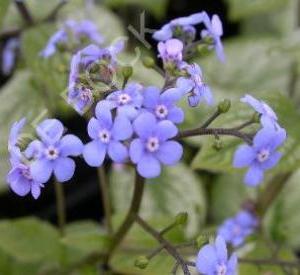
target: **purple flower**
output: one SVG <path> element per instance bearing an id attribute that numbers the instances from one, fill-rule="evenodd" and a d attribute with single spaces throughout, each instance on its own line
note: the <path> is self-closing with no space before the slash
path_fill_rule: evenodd
<path id="1" fill-rule="evenodd" d="M 61 29 L 60 29 L 55 33 L 51 36 L 45 48 L 41 51 L 40 55 L 45 58 L 52 56 L 56 51 L 58 46 L 66 44 L 69 42 L 75 43 L 80 45 L 84 39 L 88 39 L 91 43 L 101 44 L 104 40 L 98 31 L 96 25 L 92 22 L 88 20 L 83 20 L 78 22 L 73 20 L 67 20 L 64 24 Z"/>
<path id="2" fill-rule="evenodd" d="M 48 58 L 53 55 L 56 51 L 59 44 L 67 43 L 68 39 L 68 35 L 66 31 L 62 29 L 63 30 L 59 30 L 52 35 L 49 40 L 46 46 L 40 53 L 41 56 L 45 58 Z"/>
<path id="3" fill-rule="evenodd" d="M 224 240 L 221 236 L 217 236 L 214 244 L 208 244 L 202 247 L 199 252 L 197 258 L 196 263 L 196 267 L 199 273 L 206 275 L 237 275 L 237 258 L 236 254 L 232 254 L 228 260 L 226 244 Z"/>
<path id="4" fill-rule="evenodd" d="M 3 50 L 2 61 L 2 73 L 5 75 L 9 75 L 12 71 L 14 67 L 16 59 L 17 52 L 19 48 L 20 44 L 20 42 L 19 38 L 10 38 L 6 43 Z"/>
<path id="5" fill-rule="evenodd" d="M 16 153 L 16 151 L 10 151 L 10 162 L 12 167 L 7 176 L 6 179 L 9 185 L 13 192 L 20 196 L 25 196 L 31 192 L 32 196 L 36 199 L 40 196 L 41 188 L 44 187 L 43 184 L 34 180 L 31 173 L 29 164 L 23 161 L 20 154 Z"/>
<path id="6" fill-rule="evenodd" d="M 138 137 L 131 142 L 129 152 L 130 157 L 133 163 L 137 164 L 137 170 L 140 175 L 146 178 L 153 178 L 159 176 L 161 172 L 161 163 L 165 165 L 175 165 L 181 158 L 183 151 L 182 147 L 177 141 L 168 140 L 176 136 L 178 130 L 174 124 L 170 120 L 165 120 L 158 122 L 153 114 L 146 112 L 137 117 L 133 124 L 134 130 Z"/>
<path id="7" fill-rule="evenodd" d="M 241 97 L 241 102 L 245 103 L 251 106 L 254 110 L 260 114 L 261 114 L 261 118 L 260 118 L 262 126 L 274 125 L 275 128 L 280 128 L 280 127 L 277 122 L 278 119 L 277 116 L 270 106 L 263 101 L 262 100 L 258 100 L 252 96 L 247 94 L 242 99 Z"/>
<path id="8" fill-rule="evenodd" d="M 59 182 L 62 182 L 70 180 L 74 173 L 75 169 L 75 162 L 68 156 L 78 156 L 82 153 L 83 145 L 79 138 L 70 134 L 63 136 L 64 128 L 61 122 L 55 119 L 46 119 L 36 127 L 36 131 L 41 140 L 35 140 L 30 143 L 25 153 L 26 157 L 30 158 L 34 158 L 30 166 L 30 171 L 32 176 L 35 181 L 43 183 L 47 182 L 50 178 L 53 172 Z"/>
<path id="9" fill-rule="evenodd" d="M 211 48 L 215 48 L 216 54 L 219 59 L 221 62 L 225 62 L 225 56 L 223 46 L 221 41 L 221 37 L 223 34 L 223 28 L 222 23 L 218 15 L 213 15 L 211 21 L 209 17 L 205 12 L 204 14 L 204 19 L 203 21 L 206 28 L 205 30 L 202 30 L 201 34 L 202 38 L 209 38 L 213 40 L 213 44 Z"/>
<path id="10" fill-rule="evenodd" d="M 170 63 L 173 64 L 178 65 L 182 60 L 183 43 L 180 40 L 176 39 L 171 39 L 164 42 L 159 42 L 158 46 L 159 56 L 160 57 L 161 57 L 165 65 L 166 64 Z"/>
<path id="11" fill-rule="evenodd" d="M 119 90 L 112 93 L 104 100 L 99 104 L 103 105 L 107 105 L 111 109 L 117 108 L 117 114 L 121 116 L 125 116 L 129 119 L 131 120 L 135 118 L 138 114 L 138 112 L 142 105 L 143 101 L 143 97 L 141 93 L 142 88 L 143 88 L 140 84 L 134 83 L 128 83 L 124 89 L 123 90 Z"/>
<path id="12" fill-rule="evenodd" d="M 182 109 L 176 106 L 176 103 L 181 99 L 182 95 L 181 91 L 177 89 L 173 88 L 169 89 L 162 93 L 157 87 L 152 86 L 146 88 L 143 93 L 144 99 L 143 106 L 149 111 L 155 115 L 158 120 L 169 120 L 175 123 L 182 123 L 184 119 L 184 113 Z"/>
<path id="13" fill-rule="evenodd" d="M 128 150 L 126 146 L 121 142 L 131 137 L 133 132 L 131 122 L 124 116 L 117 116 L 113 122 L 111 111 L 107 108 L 100 104 L 97 104 L 95 112 L 96 114 L 96 118 L 92 117 L 88 124 L 88 134 L 93 140 L 86 145 L 85 146 L 83 152 L 83 156 L 85 160 L 90 166 L 97 167 L 101 166 L 107 153 L 114 162 L 120 163 L 124 162 L 128 156 Z"/>
<path id="14" fill-rule="evenodd" d="M 241 211 L 235 216 L 226 220 L 219 228 L 218 231 L 218 235 L 222 236 L 226 242 L 231 244 L 232 246 L 237 247 L 243 244 L 244 241 L 246 237 L 247 237 L 253 233 L 258 224 L 258 220 L 256 216 L 255 216 L 251 213 L 247 211 L 243 210 L 244 211 Z"/>
<path id="15" fill-rule="evenodd" d="M 176 37 L 180 38 L 184 37 L 188 37 L 189 42 L 190 41 L 194 40 L 195 36 L 196 30 L 193 26 L 203 22 L 204 14 L 204 12 L 200 12 L 189 16 L 188 17 L 184 17 L 178 18 L 173 20 L 169 23 L 165 25 L 158 31 L 157 31 L 153 34 L 153 38 L 158 41 L 165 41 L 171 39 L 172 37 Z"/>
<path id="16" fill-rule="evenodd" d="M 264 175 L 264 171 L 270 169 L 276 165 L 281 158 L 282 154 L 275 150 L 286 140 L 286 131 L 281 128 L 276 130 L 272 127 L 268 126 L 258 131 L 254 138 L 252 146 L 248 145 L 241 145 L 234 154 L 233 167 L 240 168 L 249 166 L 248 172 L 246 174 L 244 180 L 245 183 L 250 186 L 255 186 L 262 182 Z"/>
<path id="17" fill-rule="evenodd" d="M 203 100 L 205 100 L 208 105 L 212 105 L 213 103 L 213 97 L 210 89 L 208 85 L 206 85 L 203 81 L 201 68 L 195 63 L 191 65 L 185 64 L 181 67 L 187 72 L 188 76 L 189 77 L 181 77 L 178 79 L 176 84 L 179 89 L 184 93 L 188 94 L 188 98 L 189 104 L 192 108 L 196 106 Z"/>
<path id="18" fill-rule="evenodd" d="M 208 244 L 202 247 L 199 252 L 196 261 L 196 267 L 198 272 L 204 275 L 237 275 L 237 258 L 236 254 L 232 254 L 230 258 L 228 259 L 226 244 L 224 240 L 221 236 L 217 236 L 214 244 Z"/>
<path id="19" fill-rule="evenodd" d="M 23 118 L 19 121 L 14 123 L 11 128 L 8 141 L 8 149 L 10 152 L 13 148 L 17 147 L 17 145 L 20 135 L 20 133 L 24 126 L 26 122 L 26 118 Z"/>

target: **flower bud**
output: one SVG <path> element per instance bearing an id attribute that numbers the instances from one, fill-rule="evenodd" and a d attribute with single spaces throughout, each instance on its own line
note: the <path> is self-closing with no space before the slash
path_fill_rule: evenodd
<path id="1" fill-rule="evenodd" d="M 221 139 L 218 138 L 214 140 L 213 147 L 216 151 L 221 151 L 219 150 L 223 149 L 224 145 Z"/>
<path id="2" fill-rule="evenodd" d="M 147 266 L 149 262 L 148 258 L 144 256 L 142 256 L 138 257 L 135 261 L 135 266 L 141 269 L 145 269 Z"/>
<path id="3" fill-rule="evenodd" d="M 131 66 L 124 66 L 122 69 L 122 73 L 125 79 L 128 79 L 132 76 L 133 72 L 133 67 Z"/>
<path id="4" fill-rule="evenodd" d="M 231 101 L 227 99 L 224 99 L 223 101 L 219 103 L 218 107 L 218 111 L 221 113 L 225 113 L 228 112 L 231 106 Z"/>
<path id="5" fill-rule="evenodd" d="M 184 212 L 180 212 L 182 213 L 178 213 L 176 216 L 175 221 L 177 225 L 185 225 L 187 223 L 188 217 L 188 213 Z"/>
<path id="6" fill-rule="evenodd" d="M 143 65 L 148 68 L 153 68 L 155 66 L 155 62 L 153 58 L 148 56 L 149 57 L 145 57 L 142 62 L 143 62 Z"/>

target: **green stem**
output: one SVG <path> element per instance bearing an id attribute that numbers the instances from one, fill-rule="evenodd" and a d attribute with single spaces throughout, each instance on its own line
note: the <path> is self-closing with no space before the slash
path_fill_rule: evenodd
<path id="1" fill-rule="evenodd" d="M 108 233 L 111 234 L 112 234 L 113 230 L 112 229 L 112 220 L 111 222 L 112 213 L 110 199 L 109 189 L 108 182 L 104 166 L 102 166 L 97 169 L 98 173 L 99 183 L 99 185 L 102 196 L 102 200 L 104 209 L 105 220 L 105 224 L 107 228 Z"/>
<path id="2" fill-rule="evenodd" d="M 57 216 L 59 229 L 62 236 L 64 235 L 65 231 L 66 217 L 65 200 L 63 186 L 62 184 L 55 181 L 54 186 L 55 186 L 56 204 Z"/>
<path id="3" fill-rule="evenodd" d="M 116 232 L 112 238 L 112 241 L 108 252 L 104 260 L 104 265 L 107 265 L 109 261 L 111 256 L 122 241 L 134 223 L 135 222 L 135 218 L 139 211 L 141 204 L 144 191 L 144 187 L 145 179 L 142 177 L 136 172 L 136 176 L 135 180 L 134 191 L 129 210 L 125 218 L 125 219 Z"/>

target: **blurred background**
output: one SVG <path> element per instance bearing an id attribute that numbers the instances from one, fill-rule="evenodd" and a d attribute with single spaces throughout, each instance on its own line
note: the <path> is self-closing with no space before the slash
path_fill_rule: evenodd
<path id="1" fill-rule="evenodd" d="M 65 19 L 89 18 L 95 22 L 106 39 L 107 45 L 119 36 L 129 37 L 127 51 L 123 55 L 124 60 L 132 60 L 134 51 L 140 51 L 143 56 L 156 56 L 156 43 L 146 31 L 145 38 L 149 45 L 148 49 L 132 31 L 132 27 L 139 32 L 142 18 L 147 29 L 157 29 L 172 19 L 204 10 L 209 14 L 218 14 L 223 22 L 226 64 L 219 63 L 213 53 L 195 57 L 194 61 L 202 67 L 205 80 L 211 87 L 217 101 L 227 98 L 232 100 L 232 111 L 216 122 L 217 126 L 237 125 L 251 115 L 251 111 L 239 103 L 239 98 L 246 93 L 251 93 L 267 101 L 276 111 L 282 124 L 287 130 L 289 138 L 284 150 L 284 157 L 278 166 L 267 174 L 266 182 L 279 175 L 288 174 L 284 189 L 268 211 L 259 236 L 255 236 L 244 249 L 247 253 L 267 258 L 277 252 L 285 259 L 296 259 L 300 251 L 300 219 L 299 215 L 300 199 L 300 116 L 299 112 L 300 100 L 299 82 L 300 64 L 300 0 L 217 0 L 212 1 L 158 0 L 114 0 L 92 1 L 69 0 L 60 10 L 56 21 L 26 27 L 12 0 L 0 0 L 0 67 L 3 63 L 3 52 L 12 38 L 19 39 L 19 46 L 15 48 L 14 67 L 8 72 L 0 70 L 0 219 L 0 274 L 39 274 L 59 259 L 53 247 L 57 232 L 48 222 L 56 226 L 56 207 L 53 183 L 47 183 L 38 201 L 29 196 L 22 198 L 10 191 L 5 180 L 9 168 L 7 156 L 7 138 L 11 124 L 25 115 L 30 122 L 40 117 L 47 117 L 51 113 L 62 120 L 70 132 L 79 136 L 84 142 L 88 141 L 85 121 L 64 100 L 60 95 L 67 87 L 69 59 L 63 54 L 54 56 L 51 60 L 42 60 L 39 55 L 49 38 Z M 222 139 L 223 147 L 216 151 L 214 138 L 193 138 L 186 141 L 184 161 L 176 167 L 165 169 L 161 178 L 149 181 L 142 210 L 143 216 L 160 227 L 182 210 L 189 212 L 189 223 L 186 229 L 177 231 L 170 237 L 177 241 L 184 240 L 205 232 L 211 232 L 227 218 L 235 214 L 248 199 L 255 199 L 259 190 L 253 190 L 242 183 L 243 174 L 231 167 L 232 154 L 239 142 L 230 138 Z M 67 220 L 70 224 L 70 236 L 66 243 L 83 254 L 94 252 L 98 240 L 94 242 L 95 229 L 104 217 L 96 170 L 88 166 L 79 158 L 75 175 L 71 181 L 63 184 L 66 197 Z M 111 180 L 111 193 L 116 224 L 124 214 L 130 200 L 133 177 L 131 170 L 107 162 L 105 167 Z M 169 274 L 171 259 L 161 257 L 145 271 L 137 270 L 132 266 L 137 253 L 119 254 L 116 261 L 121 274 Z M 143 66 L 141 58 L 134 65 L 134 79 L 146 85 L 161 85 L 163 81 L 158 73 Z M 198 109 L 186 109 L 186 120 L 181 127 L 185 129 L 203 122 L 214 110 L 202 105 Z M 58 1 L 24 0 L 36 20 L 43 18 L 57 5 Z M 241 274 L 285 274 L 283 268 L 242 266 Z M 149 246 L 154 244 L 136 230 L 129 238 L 131 243 Z M 81 268 L 78 274 L 95 274 L 94 267 Z M 45 254 L 36 252 L 46 249 L 50 245 L 49 251 Z M 7 30 L 12 31 L 7 35 L 1 35 Z M 81 231 L 91 233 L 82 236 Z M 28 131 L 34 131 L 28 126 Z"/>

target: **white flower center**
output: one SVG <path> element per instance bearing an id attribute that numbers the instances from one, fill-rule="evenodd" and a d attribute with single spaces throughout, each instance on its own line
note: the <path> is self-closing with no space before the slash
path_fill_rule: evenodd
<path id="1" fill-rule="evenodd" d="M 262 149 L 257 155 L 257 160 L 262 163 L 264 162 L 269 158 L 270 154 L 269 150 L 265 149 Z"/>
<path id="2" fill-rule="evenodd" d="M 146 146 L 148 151 L 150 152 L 154 152 L 158 150 L 159 148 L 159 142 L 158 138 L 154 137 L 150 137 L 147 141 L 147 142 Z"/>
<path id="3" fill-rule="evenodd" d="M 54 159 L 58 158 L 59 154 L 59 150 L 53 146 L 49 146 L 45 151 L 46 158 L 48 158 L 50 160 L 56 160 Z"/>
<path id="4" fill-rule="evenodd" d="M 82 88 L 81 92 L 80 93 L 80 99 L 84 101 L 89 101 L 91 100 L 93 95 L 92 96 L 92 91 L 90 89 L 86 88 Z"/>
<path id="5" fill-rule="evenodd" d="M 164 105 L 158 105 L 155 110 L 155 113 L 157 117 L 161 119 L 166 118 L 166 117 L 168 114 L 168 110 L 166 106 Z"/>
<path id="6" fill-rule="evenodd" d="M 226 265 L 224 264 L 219 264 L 217 267 L 217 275 L 226 275 L 227 269 Z"/>
<path id="7" fill-rule="evenodd" d="M 124 93 L 124 94 L 119 95 L 118 99 L 119 103 L 119 104 L 124 105 L 129 103 L 131 99 L 131 97 L 127 94 Z"/>
<path id="8" fill-rule="evenodd" d="M 102 129 L 99 133 L 99 137 L 101 142 L 105 143 L 109 143 L 110 142 L 110 138 L 111 138 L 110 132 L 105 129 L 103 131 Z"/>

